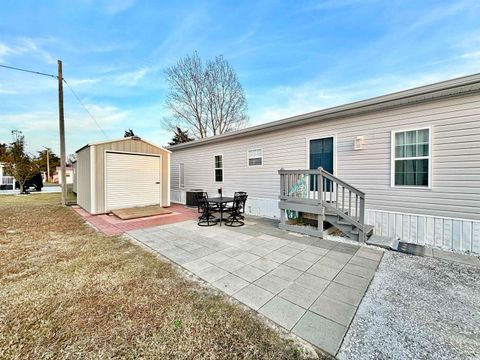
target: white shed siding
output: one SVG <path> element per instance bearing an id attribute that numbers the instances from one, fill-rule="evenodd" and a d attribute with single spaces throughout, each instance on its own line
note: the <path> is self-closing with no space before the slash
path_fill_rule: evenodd
<path id="1" fill-rule="evenodd" d="M 105 208 L 107 212 L 111 210 L 131 207 L 161 204 L 162 191 L 161 190 L 161 181 L 162 155 L 149 156 L 127 153 L 105 152 Z"/>
<path id="2" fill-rule="evenodd" d="M 480 220 L 480 95 L 476 94 L 433 101 L 386 110 L 292 127 L 265 133 L 182 149 L 174 150 L 171 163 L 172 189 L 178 189 L 178 163 L 185 163 L 185 189 L 200 188 L 213 193 L 221 185 L 227 194 L 240 190 L 249 192 L 250 206 L 258 207 L 264 204 L 267 210 L 261 210 L 258 215 L 277 216 L 279 212 L 276 207 L 279 185 L 278 169 L 283 168 L 287 169 L 304 168 L 308 165 L 307 152 L 308 140 L 315 137 L 336 136 L 336 175 L 366 193 L 366 208 L 372 210 L 474 220 Z M 391 188 L 391 131 L 430 127 L 432 139 L 432 189 Z M 263 148 L 263 166 L 248 167 L 246 161 L 247 149 Z M 214 154 L 223 154 L 224 170 L 224 184 L 215 183 L 213 167 Z M 354 151 L 354 138 L 363 135 L 365 143 L 362 150 Z"/>
<path id="3" fill-rule="evenodd" d="M 124 138 L 122 139 L 88 145 L 77 151 L 78 156 L 77 163 L 78 172 L 77 177 L 77 203 L 83 208 L 92 214 L 102 214 L 106 212 L 105 203 L 105 160 L 107 152 L 111 151 L 136 154 L 158 155 L 161 160 L 160 172 L 161 176 L 160 184 L 162 193 L 161 201 L 161 205 L 165 207 L 170 206 L 170 182 L 168 169 L 170 168 L 170 152 L 164 149 L 137 138 Z M 133 164 L 129 164 L 124 170 L 132 178 L 143 176 L 138 172 Z M 136 191 L 141 180 L 137 181 L 132 180 L 127 187 L 133 191 Z M 154 202 L 158 202 L 158 196 Z"/>
<path id="4" fill-rule="evenodd" d="M 90 148 L 85 148 L 77 153 L 76 176 L 77 204 L 89 212 L 93 211 L 92 210 L 91 205 L 91 180 L 90 157 Z"/>

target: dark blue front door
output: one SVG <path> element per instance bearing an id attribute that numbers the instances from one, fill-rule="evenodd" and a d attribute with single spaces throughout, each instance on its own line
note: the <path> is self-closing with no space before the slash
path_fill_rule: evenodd
<path id="1" fill-rule="evenodd" d="M 334 170 L 334 159 L 333 137 L 310 140 L 309 148 L 310 160 L 309 158 L 310 169 L 317 169 L 321 167 L 329 173 L 333 174 Z M 324 191 L 330 191 L 330 185 L 328 180 L 328 183 L 324 184 Z M 311 185 L 311 190 L 313 190 L 313 182 Z"/>

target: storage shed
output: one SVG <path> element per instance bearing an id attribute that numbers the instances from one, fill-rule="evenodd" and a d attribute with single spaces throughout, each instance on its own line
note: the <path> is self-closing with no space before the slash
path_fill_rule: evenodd
<path id="1" fill-rule="evenodd" d="M 76 151 L 77 156 L 75 180 L 74 187 L 77 193 L 77 204 L 87 211 L 92 214 L 104 214 L 116 209 L 155 205 L 166 207 L 170 206 L 170 151 L 134 136 L 117 140 L 88 144 Z"/>

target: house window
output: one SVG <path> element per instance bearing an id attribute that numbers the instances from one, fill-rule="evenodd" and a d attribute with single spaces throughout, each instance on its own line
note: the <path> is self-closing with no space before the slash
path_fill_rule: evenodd
<path id="1" fill-rule="evenodd" d="M 430 164 L 431 158 L 430 154 L 431 146 L 431 142 L 430 129 L 423 129 L 406 131 L 394 132 L 392 137 L 394 150 L 392 151 L 393 157 L 393 177 L 392 181 L 394 186 L 409 186 L 428 187 L 430 182 Z"/>
<path id="2" fill-rule="evenodd" d="M 247 154 L 248 160 L 248 166 L 261 166 L 263 163 L 263 149 L 255 149 L 251 150 L 248 150 Z"/>
<path id="3" fill-rule="evenodd" d="M 179 188 L 184 188 L 185 183 L 184 174 L 184 163 L 180 163 L 179 166 Z"/>
<path id="4" fill-rule="evenodd" d="M 214 158 L 214 170 L 215 182 L 223 182 L 223 156 L 221 155 L 215 155 Z"/>

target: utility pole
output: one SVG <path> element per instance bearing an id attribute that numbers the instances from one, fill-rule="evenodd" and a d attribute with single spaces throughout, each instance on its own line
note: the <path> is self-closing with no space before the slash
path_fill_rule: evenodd
<path id="1" fill-rule="evenodd" d="M 58 86 L 59 108 L 59 120 L 60 142 L 60 152 L 61 184 L 61 188 L 62 192 L 61 197 L 62 205 L 66 205 L 67 197 L 66 171 L 66 160 L 65 137 L 64 117 L 63 96 L 63 86 L 62 65 L 62 61 L 57 59 L 58 69 Z"/>
<path id="2" fill-rule="evenodd" d="M 47 147 L 43 147 L 46 149 L 46 155 L 47 167 L 46 178 L 46 182 L 49 182 L 50 178 L 49 172 L 50 174 L 49 157 L 49 149 Z"/>

